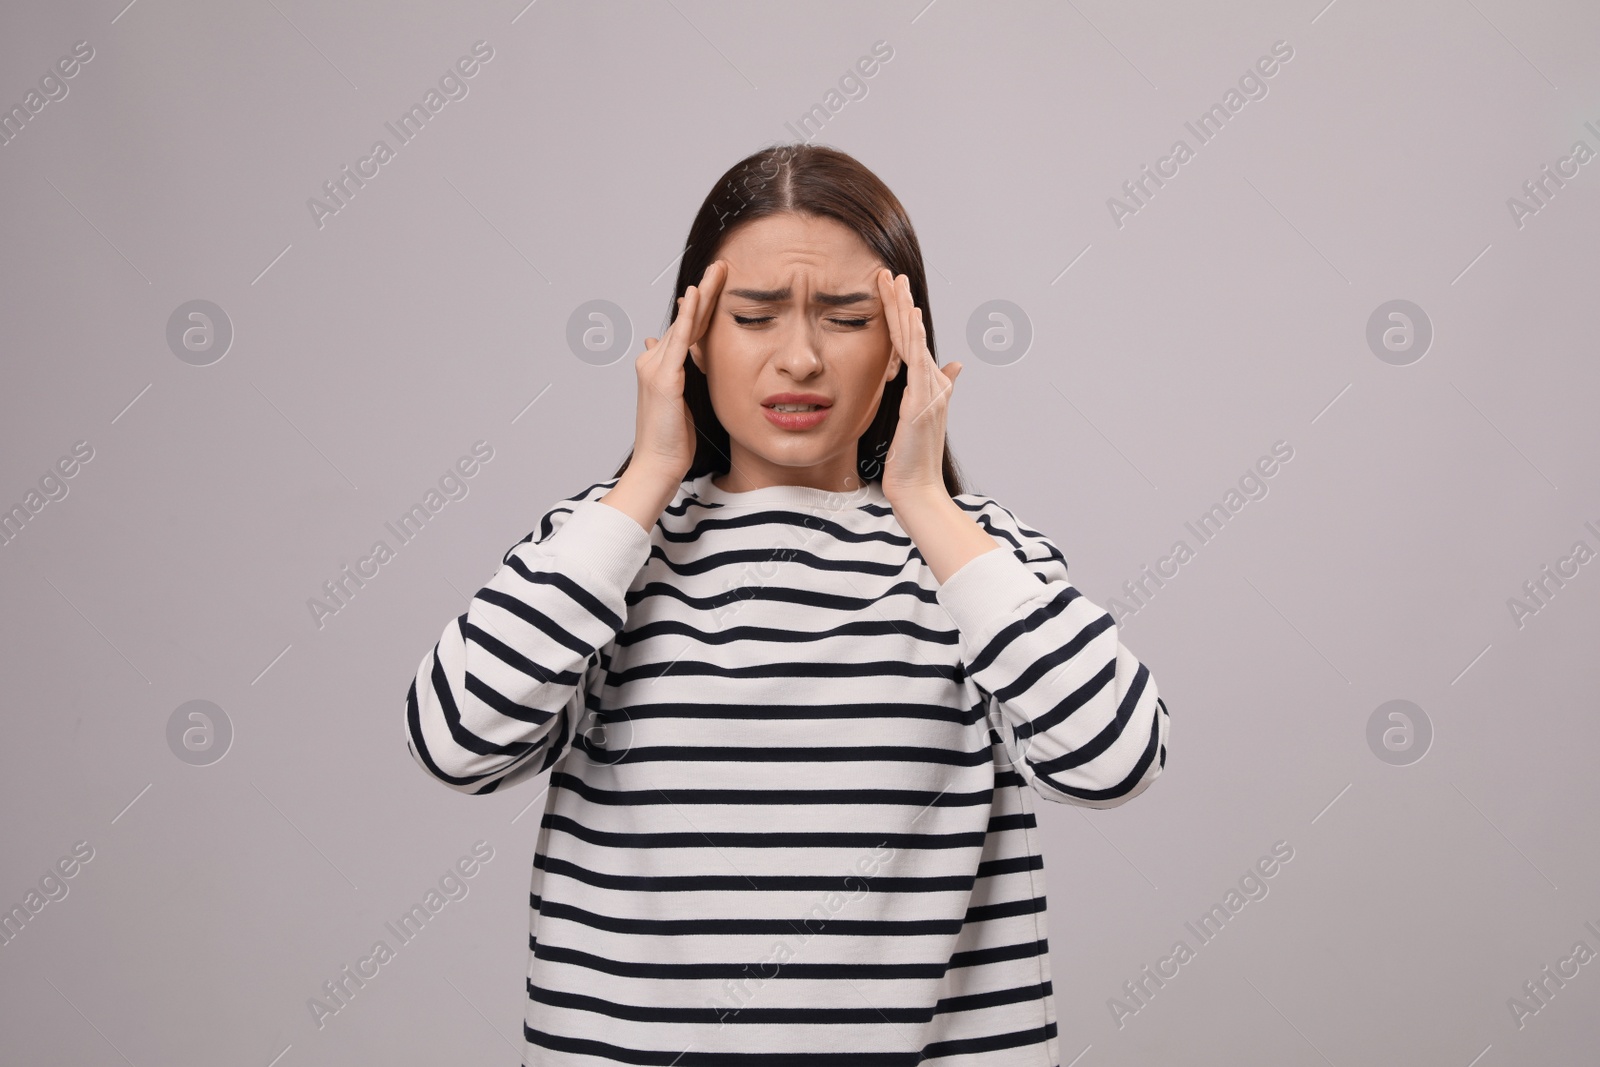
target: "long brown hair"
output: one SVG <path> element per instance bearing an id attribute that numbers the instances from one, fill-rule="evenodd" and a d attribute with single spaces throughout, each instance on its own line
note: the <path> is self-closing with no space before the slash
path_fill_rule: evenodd
<path id="1" fill-rule="evenodd" d="M 914 303 L 922 312 L 928 350 L 939 363 L 921 248 L 907 213 L 890 189 L 873 173 L 848 154 L 829 147 L 802 143 L 771 146 L 746 157 L 727 171 L 704 200 L 690 227 L 663 330 L 676 314 L 677 299 L 701 279 L 727 239 L 738 227 L 774 214 L 791 213 L 834 219 L 854 231 L 895 275 L 907 274 Z M 696 426 L 697 448 L 687 478 L 730 470 L 729 434 L 714 413 L 706 377 L 690 358 L 685 358 L 684 400 Z M 903 359 L 898 373 L 885 385 L 875 419 L 858 440 L 857 473 L 864 482 L 879 482 L 897 423 L 908 372 Z M 946 438 L 941 464 L 944 486 L 952 497 L 966 491 Z M 627 469 L 634 453 L 631 449 L 616 473 L 619 478 Z"/>

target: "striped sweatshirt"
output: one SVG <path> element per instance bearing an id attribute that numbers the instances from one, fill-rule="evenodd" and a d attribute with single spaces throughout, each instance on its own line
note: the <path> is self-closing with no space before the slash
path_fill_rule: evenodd
<path id="1" fill-rule="evenodd" d="M 523 1057 L 528 1065 L 579 1067 L 616 1063 L 687 1067 L 1060 1067 L 1035 798 L 1099 809 L 1121 804 L 1145 790 L 1164 768 L 1169 717 L 1150 672 L 1121 641 L 1113 618 L 1072 586 L 1061 550 L 990 497 L 968 492 L 953 498 L 997 543 L 939 584 L 875 482 L 847 494 L 791 485 L 728 493 L 708 474 L 685 480 L 650 531 L 600 499 L 619 479 L 597 483 L 551 507 L 423 656 L 406 698 L 407 749 L 426 773 L 461 793 L 492 794 L 549 771 L 531 878 Z"/>

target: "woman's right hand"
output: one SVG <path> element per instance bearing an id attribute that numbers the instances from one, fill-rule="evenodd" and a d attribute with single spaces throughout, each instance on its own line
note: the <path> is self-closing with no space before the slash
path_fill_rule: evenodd
<path id="1" fill-rule="evenodd" d="M 639 467 L 662 480 L 660 487 L 670 495 L 691 469 L 697 446 L 697 436 L 692 417 L 684 401 L 685 363 L 690 346 L 699 342 L 707 332 L 727 270 L 726 262 L 718 259 L 709 265 L 698 286 L 690 286 L 679 300 L 674 319 L 663 338 L 645 338 L 646 350 L 635 359 L 638 385 L 635 444 L 628 471 Z"/>

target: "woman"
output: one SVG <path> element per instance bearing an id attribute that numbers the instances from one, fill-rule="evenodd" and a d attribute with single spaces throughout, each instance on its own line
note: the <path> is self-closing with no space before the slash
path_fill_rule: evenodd
<path id="1" fill-rule="evenodd" d="M 1147 788 L 1164 767 L 1169 718 L 1150 673 L 1121 642 L 1111 617 L 1075 590 L 1057 546 L 988 496 L 964 491 L 945 440 L 946 410 L 959 367 L 937 367 L 919 242 L 898 199 L 851 156 L 820 146 L 776 146 L 737 163 L 704 202 L 687 239 L 671 326 L 639 355 L 635 446 L 616 475 L 554 505 L 423 658 L 407 699 L 408 748 L 426 771 L 459 791 L 483 795 L 551 770 L 533 869 L 524 1051 L 529 1065 L 804 1063 L 810 1065 L 1059 1064 L 1046 937 L 1045 882 L 1031 796 L 1099 809 L 1123 803 Z"/>

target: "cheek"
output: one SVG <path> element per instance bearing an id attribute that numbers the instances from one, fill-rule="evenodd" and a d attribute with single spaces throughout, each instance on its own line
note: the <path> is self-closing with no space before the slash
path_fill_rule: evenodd
<path id="1" fill-rule="evenodd" d="M 737 405 L 748 401 L 754 389 L 761 363 L 761 353 L 735 328 L 726 330 L 713 325 L 702 345 L 702 352 L 707 355 L 706 366 L 709 370 L 708 378 L 712 397 L 731 405 Z"/>
<path id="2" fill-rule="evenodd" d="M 728 338 L 719 321 L 714 320 L 706 332 L 692 347 L 698 349 L 701 355 L 701 369 L 703 373 L 709 372 L 709 376 L 714 382 L 737 348 L 733 338 Z"/>
<path id="3" fill-rule="evenodd" d="M 870 422 L 877 409 L 886 384 L 882 376 L 887 370 L 886 362 L 869 356 L 865 358 L 858 371 L 850 375 L 848 380 L 849 404 L 854 420 L 860 422 Z"/>
<path id="4" fill-rule="evenodd" d="M 864 396 L 870 399 L 883 389 L 887 383 L 886 377 L 893 355 L 886 336 L 880 341 L 876 339 L 861 345 L 859 350 L 853 354 L 853 359 L 859 369 L 855 377 Z"/>

